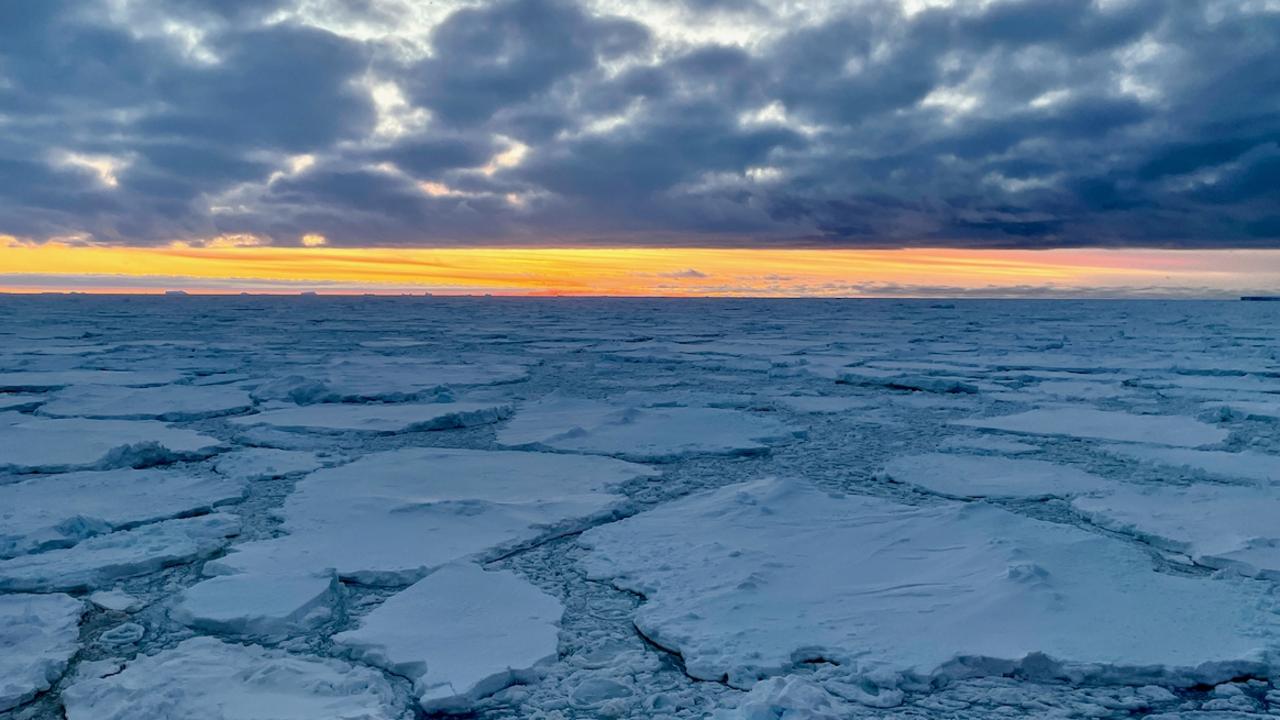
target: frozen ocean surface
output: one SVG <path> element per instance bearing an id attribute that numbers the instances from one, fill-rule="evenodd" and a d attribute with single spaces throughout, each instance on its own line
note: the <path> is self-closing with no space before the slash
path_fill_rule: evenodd
<path id="1" fill-rule="evenodd" d="M 413 718 L 461 712 L 477 718 L 711 718 L 753 720 L 1056 718 L 1250 719 L 1280 716 L 1280 306 L 1235 302 L 664 300 L 447 298 L 65 297 L 0 297 L 0 719 L 198 718 L 202 720 Z"/>

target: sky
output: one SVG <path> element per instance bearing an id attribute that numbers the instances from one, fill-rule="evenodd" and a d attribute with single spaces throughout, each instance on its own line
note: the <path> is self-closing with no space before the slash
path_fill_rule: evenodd
<path id="1" fill-rule="evenodd" d="M 18 0 L 0 3 L 0 291 L 486 292 L 515 294 L 1155 296 L 1188 297 L 1280 290 L 1280 0 L 406 0 Z"/>

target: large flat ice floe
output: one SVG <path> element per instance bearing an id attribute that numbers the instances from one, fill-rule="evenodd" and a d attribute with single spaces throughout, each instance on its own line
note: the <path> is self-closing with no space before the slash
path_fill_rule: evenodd
<path id="1" fill-rule="evenodd" d="M 335 575 L 303 574 L 283 571 L 269 578 L 243 574 L 218 576 L 198 583 L 178 596 L 170 613 L 175 620 L 191 627 L 211 632 L 239 635 L 276 636 L 312 629 L 330 619 L 342 592 Z"/>
<path id="2" fill-rule="evenodd" d="M 1173 468 L 1184 468 L 1216 476 L 1265 483 L 1280 483 L 1280 456 L 1251 451 L 1233 452 L 1118 444 L 1103 446 L 1101 450 L 1110 455 Z"/>
<path id="3" fill-rule="evenodd" d="M 388 434 L 403 432 L 440 430 L 495 423 L 509 416 L 510 406 L 499 403 L 456 402 L 452 403 L 350 404 L 334 403 L 278 408 L 251 415 L 233 418 L 232 423 L 246 426 L 265 425 L 284 430 L 343 433 L 348 432 L 361 432 Z"/>
<path id="4" fill-rule="evenodd" d="M 238 545 L 225 557 L 210 564 L 211 571 L 266 573 L 336 570 L 343 578 L 361 582 L 398 584 L 416 581 L 432 569 L 454 560 L 503 548 L 513 548 L 546 535 L 578 529 L 590 519 L 612 516 L 624 499 L 610 490 L 617 483 L 654 473 L 646 467 L 608 458 L 528 452 L 413 448 L 368 455 L 347 465 L 317 471 L 300 480 L 282 508 L 284 537 Z"/>
<path id="5" fill-rule="evenodd" d="M 557 657 L 558 625 L 563 609 L 559 601 L 508 571 L 488 572 L 471 563 L 446 566 L 390 598 L 361 620 L 358 628 L 333 636 L 336 643 L 348 647 L 355 657 L 410 679 L 424 711 L 465 712 L 477 700 L 513 684 L 527 682 L 537 677 L 537 666 Z"/>
<path id="6" fill-rule="evenodd" d="M 590 574 L 646 596 L 634 622 L 649 639 L 682 655 L 690 675 L 748 688 L 759 678 L 820 658 L 869 671 L 949 676 L 1022 671 L 1029 674 L 1189 684 L 1217 681 L 1266 670 L 1269 655 L 1280 643 L 1280 619 L 1269 605 L 1269 585 L 1244 579 L 1191 578 L 1154 572 L 1150 556 L 1134 546 L 1072 527 L 1034 520 L 982 503 L 950 503 L 918 508 L 868 496 L 835 497 L 796 482 L 766 479 L 693 496 L 583 534 L 581 541 L 592 550 L 584 562 Z"/>
<path id="7" fill-rule="evenodd" d="M 186 421 L 244 412 L 252 408 L 253 402 L 247 392 L 233 387 L 176 385 L 141 388 L 132 388 L 115 385 L 76 385 L 57 391 L 39 410 L 39 414 L 56 417 L 78 417 L 108 419 L 155 419 L 167 421 Z"/>
<path id="8" fill-rule="evenodd" d="M 204 476 L 177 469 L 118 469 L 32 477 L 17 483 L 0 486 L 0 559 L 44 549 L 70 546 L 85 538 L 130 526 L 209 510 L 217 505 L 243 498 L 246 483 L 218 476 Z"/>
<path id="9" fill-rule="evenodd" d="M 37 693 L 47 690 L 61 677 L 71 658 L 79 649 L 79 622 L 85 608 L 82 602 L 64 594 L 34 595 L 33 594 L 0 595 L 0 713 L 32 699 Z"/>
<path id="10" fill-rule="evenodd" d="M 253 645 L 246 646 L 227 644 L 210 637 L 193 638 L 154 655 L 142 655 L 129 662 L 122 672 L 98 678 L 83 679 L 69 686 L 62 694 L 68 720 L 137 720 L 141 718 L 180 718 L 207 720 L 318 720 L 324 718 L 348 720 L 408 720 L 393 688 L 377 671 L 338 660 L 294 655 Z"/>
<path id="11" fill-rule="evenodd" d="M 1196 484 L 1189 486 L 1167 486 L 1118 488 L 1102 496 L 1075 498 L 1073 507 L 1098 525 L 1120 532 L 1137 536 L 1162 548 L 1189 555 L 1196 563 L 1216 568 L 1232 568 L 1246 574 L 1280 580 L 1280 492 L 1271 488 L 1209 484 Z"/>
<path id="12" fill-rule="evenodd" d="M 1038 460 L 936 453 L 895 458 L 886 464 L 884 471 L 894 481 L 914 485 L 934 493 L 956 498 L 1033 498 L 1066 497 L 1098 491 L 1113 484 L 1102 478 L 1074 467 Z"/>
<path id="13" fill-rule="evenodd" d="M 329 366 L 300 368 L 298 373 L 265 382 L 253 391 L 253 397 L 264 400 L 286 400 L 303 404 L 318 403 L 378 401 L 400 402 L 423 398 L 437 391 L 456 386 L 490 385 L 517 382 L 528 377 L 528 368 L 518 364 L 454 364 L 407 358 L 375 356 L 354 356 L 333 362 Z"/>
<path id="14" fill-rule="evenodd" d="M 1137 442 L 1173 446 L 1197 447 L 1216 444 L 1225 440 L 1229 434 L 1227 430 L 1187 417 L 1171 415 L 1144 415 L 1076 407 L 1055 407 L 1036 409 L 1012 415 L 952 421 L 957 425 L 1019 433 L 1042 435 L 1055 435 L 1126 442 Z"/>
<path id="15" fill-rule="evenodd" d="M 50 390 L 81 384 L 108 385 L 127 387 L 145 387 L 163 385 L 181 380 L 184 376 L 181 372 L 166 370 L 156 370 L 136 371 L 73 369 L 58 371 L 25 371 L 0 373 L 0 390 L 13 391 Z"/>
<path id="16" fill-rule="evenodd" d="M 210 556 L 225 546 L 241 529 L 238 516 L 223 513 L 160 522 L 89 538 L 71 547 L 15 557 L 0 562 L 0 591 L 71 591 L 104 587 L 121 578 L 150 573 L 166 567 Z"/>
<path id="17" fill-rule="evenodd" d="M 637 461 L 668 462 L 692 455 L 746 455 L 767 452 L 770 446 L 792 440 L 803 433 L 775 419 L 733 410 L 699 407 L 675 407 L 653 408 L 616 405 L 598 401 L 556 396 L 525 405 L 498 435 L 500 444 L 516 447 L 545 447 L 574 452 L 609 455 Z"/>
<path id="18" fill-rule="evenodd" d="M 221 443 L 218 439 L 190 430 L 171 427 L 160 422 L 144 421 L 40 418 L 11 412 L 0 414 L 0 471 L 27 472 L 56 472 L 86 469 L 106 469 L 118 467 L 137 467 L 183 459 L 195 459 L 213 454 Z"/>

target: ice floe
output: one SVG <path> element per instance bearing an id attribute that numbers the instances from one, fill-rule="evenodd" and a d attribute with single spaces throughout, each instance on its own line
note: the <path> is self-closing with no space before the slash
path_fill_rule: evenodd
<path id="1" fill-rule="evenodd" d="M 221 443 L 218 439 L 192 430 L 171 427 L 160 422 L 146 421 L 41 418 L 10 412 L 0 414 L 0 471 L 27 472 L 55 472 L 85 469 L 105 469 L 121 467 L 140 467 L 185 459 L 196 459 L 213 454 Z"/>
<path id="2" fill-rule="evenodd" d="M 1185 416 L 1136 414 L 1077 407 L 1036 408 L 1013 415 L 952 421 L 958 425 L 1017 433 L 1041 435 L 1055 435 L 1126 442 L 1139 442 L 1163 445 L 1196 447 L 1216 444 L 1225 440 L 1229 434 L 1227 430 Z"/>
<path id="3" fill-rule="evenodd" d="M 588 532 L 580 539 L 591 551 L 584 562 L 590 574 L 646 596 L 635 618 L 636 626 L 653 642 L 682 654 L 689 675 L 743 687 L 807 661 L 821 659 L 871 672 L 954 677 L 1020 671 L 1040 676 L 1192 685 L 1264 671 L 1280 636 L 1280 620 L 1270 606 L 1269 587 L 1255 581 L 1193 578 L 1155 572 L 1150 557 L 1137 547 L 1072 527 L 1035 520 L 983 503 L 953 503 L 916 507 L 871 497 L 832 496 L 797 482 L 764 479 L 693 496 Z"/>
<path id="4" fill-rule="evenodd" d="M 233 418 L 231 423 L 246 426 L 267 425 L 284 430 L 308 432 L 362 432 L 382 434 L 449 429 L 495 423 L 509 416 L 510 406 L 499 403 L 458 402 L 454 403 L 350 404 L 332 403 L 270 409 L 260 413 Z"/>
<path id="5" fill-rule="evenodd" d="M 157 571 L 165 567 L 207 557 L 223 548 L 240 529 L 239 517 L 224 513 L 216 513 L 199 517 L 169 520 L 89 538 L 71 547 L 20 556 L 0 561 L 0 591 L 71 591 L 104 587 L 118 579 Z"/>
<path id="6" fill-rule="evenodd" d="M 1238 452 L 1199 450 L 1138 445 L 1117 445 L 1105 445 L 1100 449 L 1104 452 L 1118 457 L 1177 468 L 1184 468 L 1226 478 L 1233 478 L 1265 483 L 1280 483 L 1280 456 L 1246 450 Z"/>
<path id="7" fill-rule="evenodd" d="M 128 469 L 80 472 L 46 476 L 31 476 L 19 482 L 0 486 L 0 559 L 44 549 L 70 546 L 85 538 L 130 526 L 210 510 L 215 506 L 242 498 L 245 492 L 244 482 L 216 476 L 199 475 L 186 470 L 161 468 L 140 470 Z"/>
<path id="8" fill-rule="evenodd" d="M 175 602 L 171 615 L 175 620 L 192 627 L 211 632 L 241 635 L 270 636 L 311 629 L 331 619 L 342 591 L 335 575 L 329 574 L 310 574 L 290 572 L 286 570 L 267 578 L 259 575 L 224 575 L 205 580 L 184 591 Z"/>
<path id="9" fill-rule="evenodd" d="M 300 369 L 299 373 L 274 379 L 260 385 L 252 393 L 258 400 L 286 400 L 302 404 L 370 401 L 407 401 L 419 399 L 449 387 L 513 383 L 528 377 L 528 368 L 519 364 L 450 364 L 407 358 L 375 356 L 344 358 L 324 367 Z"/>
<path id="10" fill-rule="evenodd" d="M 128 371 L 72 369 L 57 371 L 38 371 L 0 372 L 0 390 L 15 391 L 32 391 L 53 390 L 72 385 L 112 385 L 128 387 L 146 387 L 170 384 L 185 378 L 184 373 L 168 370 Z"/>
<path id="11" fill-rule="evenodd" d="M 205 720 L 317 720 L 324 718 L 351 720 L 408 720 L 391 685 L 377 671 L 334 659 L 299 656 L 255 646 L 232 645 L 209 637 L 198 637 L 152 655 L 141 655 L 126 664 L 123 671 L 103 677 L 82 679 L 66 689 L 62 694 L 68 720 L 136 720 L 140 718 L 183 718 Z"/>
<path id="12" fill-rule="evenodd" d="M 617 405 L 596 401 L 555 396 L 522 406 L 515 416 L 498 434 L 498 441 L 504 445 L 518 447 L 545 447 L 574 452 L 610 455 L 631 460 L 658 462 L 670 462 L 689 455 L 747 455 L 767 452 L 771 446 L 793 440 L 804 433 L 773 418 L 734 410 L 694 407 L 651 408 Z"/>
<path id="13" fill-rule="evenodd" d="M 215 472 L 233 479 L 248 481 L 266 480 L 313 471 L 322 467 L 323 462 L 315 452 L 262 448 L 249 448 L 217 456 L 213 465 Z"/>
<path id="14" fill-rule="evenodd" d="M 62 676 L 71 658 L 79 649 L 79 622 L 85 608 L 82 602 L 64 594 L 9 594 L 0 596 L 0 713 L 31 700 L 37 693 L 47 690 Z"/>
<path id="15" fill-rule="evenodd" d="M 610 489 L 619 482 L 654 474 L 646 467 L 608 458 L 528 452 L 409 448 L 367 455 L 347 465 L 317 471 L 300 480 L 282 509 L 284 537 L 238 545 L 225 557 L 209 564 L 212 571 L 265 573 L 337 571 L 343 578 L 371 584 L 401 584 L 415 581 L 433 569 L 457 559 L 531 542 L 545 535 L 577 529 L 590 520 L 614 515 L 624 500 Z"/>
<path id="16" fill-rule="evenodd" d="M 475 701 L 513 684 L 529 682 L 537 677 L 537 666 L 557 657 L 558 625 L 563 609 L 559 601 L 508 571 L 488 572 L 471 563 L 448 565 L 395 595 L 361 619 L 358 628 L 334 635 L 335 642 L 348 648 L 355 657 L 410 679 L 424 711 L 466 712 Z"/>
<path id="17" fill-rule="evenodd" d="M 142 388 L 133 388 L 110 385 L 76 385 L 54 392 L 39 410 L 39 414 L 54 417 L 79 417 L 109 419 L 155 419 L 173 422 L 194 420 L 244 412 L 252 408 L 253 402 L 246 391 L 228 387 L 204 387 L 185 385 L 172 385 Z"/>
<path id="18" fill-rule="evenodd" d="M 1067 497 L 1098 491 L 1115 484 L 1080 469 L 1046 461 L 985 456 L 931 453 L 896 458 L 886 463 L 884 471 L 894 481 L 910 484 L 941 495 L 957 498 L 991 497 L 996 498 L 1032 498 Z"/>

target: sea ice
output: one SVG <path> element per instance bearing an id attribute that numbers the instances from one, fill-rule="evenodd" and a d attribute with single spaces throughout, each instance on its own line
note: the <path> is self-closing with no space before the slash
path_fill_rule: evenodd
<path id="1" fill-rule="evenodd" d="M 1040 447 L 1036 445 L 1016 441 L 1008 438 L 990 435 L 983 435 L 978 437 L 956 436 L 950 436 L 943 439 L 938 443 L 937 448 L 944 450 L 962 450 L 983 451 L 1002 454 L 1020 454 L 1038 451 Z"/>
<path id="2" fill-rule="evenodd" d="M 14 394 L 0 394 L 0 411 L 11 410 L 20 410 L 33 408 L 48 400 L 48 396 L 36 394 Z"/>
<path id="3" fill-rule="evenodd" d="M 333 659 L 293 655 L 252 645 L 231 645 L 209 637 L 197 637 L 153 655 L 141 655 L 128 663 L 122 672 L 99 678 L 86 678 L 72 684 L 62 694 L 68 720 L 137 720 L 141 718 L 199 720 L 407 720 L 392 686 L 376 671 Z"/>
<path id="4" fill-rule="evenodd" d="M 242 574 L 217 576 L 200 582 L 182 592 L 171 611 L 171 616 L 177 621 L 194 628 L 212 632 L 260 636 L 278 635 L 314 627 L 330 619 L 341 590 L 336 577 L 331 574 L 303 574 L 284 571 L 269 577 Z"/>
<path id="5" fill-rule="evenodd" d="M 875 406 L 875 402 L 866 398 L 838 396 L 784 396 L 774 399 L 777 404 L 794 412 L 805 414 L 840 414 L 849 413 Z"/>
<path id="6" fill-rule="evenodd" d="M 285 476 L 313 471 L 322 467 L 322 462 L 315 452 L 274 449 L 270 448 L 250 448 L 220 455 L 216 458 L 213 467 L 217 473 L 237 480 L 250 481 L 268 480 Z"/>
<path id="7" fill-rule="evenodd" d="M 349 464 L 312 473 L 300 480 L 280 511 L 287 536 L 237 545 L 227 556 L 209 564 L 211 571 L 266 573 L 336 570 L 342 578 L 372 584 L 398 584 L 416 581 L 436 566 L 493 549 L 519 546 L 551 533 L 579 529 L 584 521 L 614 514 L 624 500 L 610 488 L 626 480 L 655 474 L 650 468 L 607 458 L 529 452 L 412 448 L 367 455 Z"/>
<path id="8" fill-rule="evenodd" d="M 224 547 L 230 538 L 239 532 L 240 522 L 237 516 L 221 513 L 196 517 L 165 521 L 89 538 L 71 547 L 22 556 L 0 561 L 0 591 L 72 591 L 104 587 L 118 579 L 157 571 L 165 567 L 207 557 Z"/>
<path id="9" fill-rule="evenodd" d="M 349 647 L 355 657 L 410 679 L 423 708 L 428 711 L 465 712 L 477 700 L 513 684 L 530 682 L 537 677 L 537 666 L 557 656 L 558 626 L 563 610 L 560 602 L 509 571 L 487 572 L 470 562 L 445 566 L 392 597 L 362 619 L 357 629 L 334 635 L 335 643 Z"/>
<path id="10" fill-rule="evenodd" d="M 139 470 L 127 469 L 80 472 L 46 476 L 32 476 L 17 483 L 0 486 L 0 559 L 40 550 L 73 545 L 84 538 L 139 524 L 210 510 L 216 505 L 240 499 L 245 493 L 245 483 L 217 476 L 201 476 L 188 471 L 163 468 Z"/>
<path id="11" fill-rule="evenodd" d="M 1045 461 L 985 456 L 931 453 L 895 458 L 886 464 L 885 473 L 895 481 L 915 485 L 935 493 L 956 498 L 994 497 L 999 498 L 1032 498 L 1065 497 L 1095 492 L 1114 484 L 1077 468 Z"/>
<path id="12" fill-rule="evenodd" d="M 1232 568 L 1244 573 L 1280 581 L 1280 496 L 1275 489 L 1213 484 L 1196 484 L 1189 486 L 1120 487 L 1102 496 L 1075 498 L 1073 507 L 1099 526 L 1136 536 L 1161 548 L 1189 555 L 1195 563 L 1215 568 Z"/>
<path id="13" fill-rule="evenodd" d="M 1241 479 L 1265 483 L 1280 483 L 1280 456 L 1250 451 L 1233 452 L 1197 450 L 1137 445 L 1108 445 L 1100 448 L 1103 452 L 1116 456 L 1156 464 L 1190 469 L 1221 477 Z"/>
<path id="14" fill-rule="evenodd" d="M 792 440 L 803 433 L 774 419 L 733 410 L 691 407 L 654 408 L 626 407 L 596 401 L 555 396 L 523 406 L 512 421 L 498 432 L 498 441 L 503 445 L 519 447 L 546 447 L 575 452 L 611 455 L 632 460 L 656 462 L 670 462 L 689 455 L 747 455 L 767 452 L 770 446 Z"/>
<path id="15" fill-rule="evenodd" d="M 194 420 L 244 412 L 253 407 L 253 401 L 245 391 L 228 387 L 204 387 L 185 385 L 172 385 L 142 388 L 135 388 L 107 385 L 76 385 L 57 391 L 39 410 L 39 414 L 54 417 L 80 417 L 106 419 L 155 419 L 172 422 Z"/>
<path id="16" fill-rule="evenodd" d="M 1010 432 L 1043 435 L 1055 435 L 1126 442 L 1139 442 L 1163 445 L 1195 447 L 1220 443 L 1228 437 L 1228 431 L 1188 417 L 1164 415 L 1143 415 L 1076 407 L 1037 408 L 1013 415 L 952 421 L 954 424 Z"/>
<path id="17" fill-rule="evenodd" d="M 334 362 L 325 367 L 300 369 L 301 374 L 277 378 L 256 388 L 251 395 L 260 400 L 286 400 L 302 404 L 342 402 L 359 402 L 372 400 L 397 402 L 421 399 L 437 391 L 453 386 L 489 385 L 517 382 L 528 377 L 528 368 L 518 364 L 446 364 L 410 358 L 378 356 L 357 357 L 351 356 Z"/>
<path id="18" fill-rule="evenodd" d="M 1266 653 L 1280 639 L 1280 620 L 1266 604 L 1269 587 L 1254 580 L 1186 577 L 1154 572 L 1150 557 L 1139 548 L 1069 526 L 1030 519 L 984 503 L 958 503 L 913 507 L 878 498 L 827 495 L 806 484 L 765 479 L 695 495 L 584 533 L 580 541 L 591 550 L 584 562 L 590 574 L 646 597 L 635 618 L 636 626 L 655 643 L 680 653 L 691 676 L 749 688 L 756 680 L 819 658 L 871 672 L 955 676 L 1022 671 L 1026 674 L 1190 685 L 1266 671 Z"/>
<path id="19" fill-rule="evenodd" d="M 274 409 L 251 415 L 234 418 L 230 422 L 239 425 L 267 425 L 285 430 L 332 432 L 366 432 L 382 434 L 449 429 L 494 423 L 510 415 L 510 407 L 504 404 L 488 403 L 458 402 L 454 403 L 364 404 L 349 404 L 331 403 Z"/>
<path id="20" fill-rule="evenodd" d="M 85 608 L 82 602 L 64 594 L 31 595 L 27 594 L 0 595 L 0 713 L 31 700 L 37 693 L 47 690 L 61 677 L 73 655 L 79 650 L 79 622 Z"/>
<path id="21" fill-rule="evenodd" d="M 114 385 L 128 387 L 145 387 L 169 384 L 183 379 L 184 375 L 179 372 L 166 370 L 152 371 L 126 371 L 74 369 L 58 371 L 25 371 L 0 373 L 0 390 L 13 391 L 40 391 L 57 389 L 72 385 L 92 384 L 97 385 Z"/>
<path id="22" fill-rule="evenodd" d="M 175 428 L 158 422 L 142 421 L 40 418 L 10 412 L 0 414 L 0 471 L 31 472 L 55 472 L 83 469 L 106 469 L 118 467 L 138 467 L 183 459 L 196 459 L 213 454 L 220 443 L 217 439 L 191 430 Z"/>

